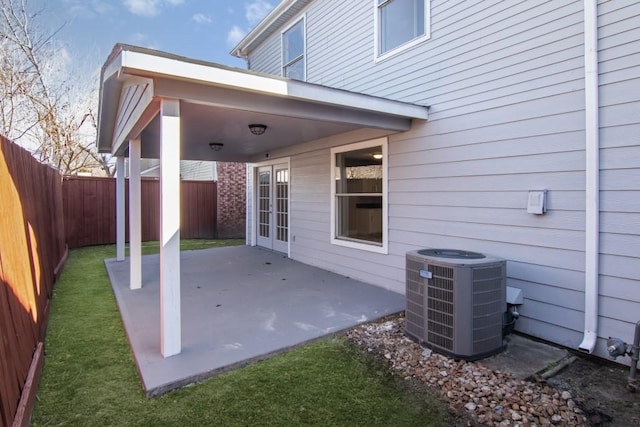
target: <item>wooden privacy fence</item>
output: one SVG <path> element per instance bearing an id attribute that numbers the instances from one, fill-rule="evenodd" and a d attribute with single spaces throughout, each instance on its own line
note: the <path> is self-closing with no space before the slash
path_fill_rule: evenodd
<path id="1" fill-rule="evenodd" d="M 0 397 L 0 425 L 9 426 L 15 423 L 24 425 L 28 423 L 43 360 L 42 348 L 53 284 L 66 257 L 65 237 L 62 202 L 62 179 L 56 171 L 39 163 L 26 151 L 0 136 Z"/>
<path id="2" fill-rule="evenodd" d="M 43 364 L 43 343 L 53 285 L 61 270 L 68 252 L 66 241 L 70 247 L 115 243 L 115 179 L 73 177 L 64 179 L 53 169 L 36 161 L 30 153 L 0 136 L 0 427 L 15 425 L 28 425 Z M 208 181 L 181 181 L 181 238 L 215 238 L 217 230 L 217 183 Z M 142 240 L 159 240 L 159 182 L 155 180 L 142 180 Z"/>
<path id="3" fill-rule="evenodd" d="M 115 243 L 116 229 L 115 193 L 116 185 L 114 178 L 75 177 L 65 177 L 63 186 L 65 221 L 67 236 L 67 242 L 70 248 Z M 212 181 L 181 181 L 181 238 L 216 238 L 217 198 L 217 183 Z M 141 183 L 142 241 L 159 240 L 159 181 L 155 179 L 143 179 Z M 125 181 L 125 198 L 126 237 L 128 241 L 128 181 Z"/>

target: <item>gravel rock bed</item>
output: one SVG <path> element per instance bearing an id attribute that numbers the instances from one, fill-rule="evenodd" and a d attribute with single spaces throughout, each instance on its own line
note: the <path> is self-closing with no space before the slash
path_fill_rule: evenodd
<path id="1" fill-rule="evenodd" d="M 453 414 L 467 414 L 476 424 L 491 426 L 542 426 L 557 425 L 584 426 L 588 425 L 586 416 L 580 408 L 578 403 L 568 391 L 562 391 L 550 386 L 514 379 L 509 373 L 488 369 L 479 362 L 458 361 L 431 351 L 421 346 L 404 335 L 404 315 L 395 315 L 373 323 L 364 324 L 350 330 L 346 334 L 347 338 L 360 347 L 386 360 L 392 370 L 407 380 L 413 379 L 421 381 L 443 396 L 449 405 L 449 411 Z"/>

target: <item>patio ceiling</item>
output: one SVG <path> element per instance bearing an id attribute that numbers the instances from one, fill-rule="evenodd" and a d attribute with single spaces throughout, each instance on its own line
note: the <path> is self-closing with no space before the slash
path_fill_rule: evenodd
<path id="1" fill-rule="evenodd" d="M 161 52 L 125 45 L 117 45 L 102 69 L 98 138 L 98 150 L 116 155 L 127 155 L 128 140 L 141 139 L 141 155 L 145 158 L 159 158 L 160 123 L 159 114 L 161 99 L 175 99 L 180 100 L 181 158 L 191 160 L 256 161 L 272 150 L 363 128 L 380 129 L 390 133 L 409 130 L 413 119 L 427 120 L 426 107 L 345 91 L 180 57 Z M 258 136 L 251 134 L 248 127 L 251 122 L 268 125 L 265 134 Z M 223 143 L 224 147 L 219 152 L 209 149 L 209 142 Z"/>

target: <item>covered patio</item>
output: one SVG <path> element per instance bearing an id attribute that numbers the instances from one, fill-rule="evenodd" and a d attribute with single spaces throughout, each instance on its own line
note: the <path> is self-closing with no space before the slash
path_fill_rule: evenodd
<path id="1" fill-rule="evenodd" d="M 193 359 L 214 359 L 208 370 L 217 369 L 264 354 L 265 348 L 248 350 L 242 358 L 225 359 L 224 345 L 232 346 L 238 341 L 226 334 L 232 324 L 242 324 L 244 317 L 267 310 L 258 303 L 272 299 L 263 293 L 246 311 L 240 298 L 225 328 L 206 328 L 207 317 L 194 317 L 195 307 L 221 312 L 221 307 L 212 306 L 215 294 L 194 297 L 208 288 L 204 283 L 227 289 L 254 268 L 266 268 L 249 255 L 240 265 L 217 251 L 193 264 L 187 264 L 191 256 L 180 255 L 180 160 L 204 160 L 244 162 L 249 164 L 248 183 L 256 180 L 255 172 L 268 161 L 284 157 L 282 152 L 304 143 L 322 144 L 323 139 L 345 134 L 356 140 L 378 137 L 409 130 L 413 119 L 427 120 L 426 107 L 228 67 L 128 45 L 117 45 L 102 68 L 97 143 L 99 152 L 112 154 L 117 160 L 116 203 L 116 260 L 107 263 L 126 323 L 135 318 L 135 329 L 127 326 L 133 345 L 144 346 L 145 353 L 136 352 L 147 391 L 194 380 L 195 370 L 177 378 L 161 377 L 190 363 L 160 360 L 188 352 Z M 269 215 L 267 230 L 273 246 L 282 254 L 272 254 L 271 268 L 278 262 L 294 265 L 309 277 L 295 281 L 301 286 L 314 285 L 327 299 L 337 296 L 336 288 L 362 287 L 330 275 L 316 283 L 310 277 L 328 275 L 287 260 L 291 241 L 288 166 L 273 172 L 282 174 L 285 199 L 279 202 L 282 212 L 274 209 L 274 178 L 266 181 L 271 199 L 261 207 L 260 214 Z M 160 256 L 143 259 L 141 248 L 140 158 L 160 159 Z M 194 332 L 223 344 L 216 353 L 196 353 Z M 129 198 L 129 257 L 125 260 L 125 158 L 128 158 Z M 252 230 L 246 237 L 250 246 L 262 245 L 256 236 L 257 207 L 255 203 L 246 209 Z M 316 325 L 313 318 L 301 323 L 315 326 L 325 333 L 353 325 L 348 323 Z M 319 335 L 295 335 L 296 339 L 283 340 L 278 347 L 292 345 Z M 264 281 L 267 271 L 261 271 L 252 287 L 259 288 Z M 233 267 L 222 276 L 210 268 L 223 266 Z M 274 215 L 279 215 L 277 249 L 273 241 L 276 231 Z M 245 323 L 254 331 L 261 321 L 254 319 Z M 358 297 L 341 302 L 358 306 Z M 367 287 L 365 294 L 386 292 Z M 280 290 L 289 281 L 279 277 Z M 291 297 L 283 294 L 277 297 L 291 303 Z M 376 314 L 351 314 L 358 319 Z M 156 375 L 146 376 L 147 369 L 155 370 Z M 136 338 L 135 330 L 143 330 L 143 336 Z M 246 190 L 255 197 L 255 186 Z M 378 308 L 380 316 L 391 311 Z M 251 300 L 251 291 L 242 297 Z M 124 303 L 126 297 L 135 303 Z M 288 289 L 293 296 L 298 291 Z"/>
<path id="2" fill-rule="evenodd" d="M 146 396 L 151 397 L 272 355 L 307 342 L 404 309 L 404 298 L 399 294 L 299 263 L 273 251 L 245 246 L 182 252 L 182 353 L 166 359 L 160 353 L 160 319 L 159 255 L 151 255 L 142 257 L 143 283 L 141 290 L 129 290 L 129 261 L 119 262 L 114 259 L 105 262 Z"/>

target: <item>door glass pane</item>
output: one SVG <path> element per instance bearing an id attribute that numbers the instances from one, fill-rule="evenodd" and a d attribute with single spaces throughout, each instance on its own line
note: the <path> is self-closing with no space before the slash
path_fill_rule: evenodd
<path id="1" fill-rule="evenodd" d="M 258 233 L 260 237 L 270 237 L 270 187 L 271 175 L 270 171 L 259 171 L 258 198 L 258 212 L 259 216 L 258 221 Z"/>
<path id="2" fill-rule="evenodd" d="M 289 177 L 289 173 L 287 169 L 278 169 L 275 171 L 276 181 L 276 235 L 276 239 L 282 242 L 288 242 L 288 209 Z"/>

